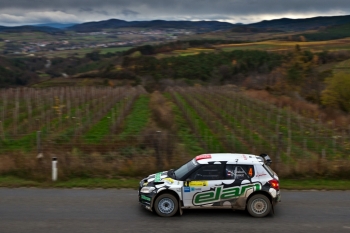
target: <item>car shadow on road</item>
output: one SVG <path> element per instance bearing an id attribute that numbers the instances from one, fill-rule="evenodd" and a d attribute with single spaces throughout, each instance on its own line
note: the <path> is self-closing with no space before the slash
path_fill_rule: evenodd
<path id="1" fill-rule="evenodd" d="M 183 210 L 183 214 L 181 217 L 179 213 L 174 216 L 175 217 L 203 218 L 203 219 L 208 218 L 213 219 L 217 218 L 220 219 L 228 217 L 226 218 L 232 218 L 232 217 L 240 219 L 254 219 L 246 212 L 248 211 L 240 210 L 235 210 L 235 211 L 228 209 L 185 209 Z M 140 210 L 142 214 L 145 217 L 158 217 L 158 215 L 143 208 L 143 207 L 139 207 L 143 210 Z M 269 215 L 264 218 L 273 218 L 273 214 L 271 212 Z"/>
<path id="2" fill-rule="evenodd" d="M 245 212 L 247 211 L 235 211 L 228 209 L 188 209 L 183 211 L 183 216 L 193 216 L 200 217 L 198 216 L 205 217 L 215 218 L 216 217 L 221 218 L 226 216 L 233 217 L 231 216 L 244 217 L 249 217 L 249 215 Z"/>

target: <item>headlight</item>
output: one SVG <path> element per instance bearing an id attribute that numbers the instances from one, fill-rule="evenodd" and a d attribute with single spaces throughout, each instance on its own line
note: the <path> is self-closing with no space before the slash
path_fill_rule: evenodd
<path id="1" fill-rule="evenodd" d="M 152 187 L 143 187 L 140 192 L 145 193 L 150 193 L 156 188 Z"/>

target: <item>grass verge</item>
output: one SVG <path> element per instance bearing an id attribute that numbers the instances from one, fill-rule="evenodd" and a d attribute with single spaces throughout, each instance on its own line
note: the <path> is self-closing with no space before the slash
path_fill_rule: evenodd
<path id="1" fill-rule="evenodd" d="M 101 178 L 77 178 L 66 181 L 48 182 L 42 182 L 27 180 L 11 176 L 6 176 L 4 177 L 0 177 L 0 187 L 6 187 L 10 188 L 25 187 L 52 188 L 128 188 L 135 189 L 138 187 L 140 179 L 136 178 L 117 178 L 113 179 Z M 281 179 L 281 183 L 280 185 L 282 190 L 350 190 L 350 180 L 338 180 L 316 179 L 295 180 L 289 179 Z"/>
<path id="2" fill-rule="evenodd" d="M 4 177 L 0 177 L 0 187 L 16 188 L 19 187 L 27 187 L 50 188 L 130 188 L 137 189 L 141 178 L 140 179 L 132 178 L 128 179 L 122 178 L 109 179 L 105 178 L 76 178 L 65 181 L 50 182 L 46 181 L 47 182 L 42 182 L 27 180 L 11 176 Z"/>
<path id="3" fill-rule="evenodd" d="M 300 179 L 296 180 L 290 179 L 281 179 L 280 184 L 281 189 L 294 190 L 308 190 L 312 189 L 317 190 L 350 190 L 350 180 L 340 180 L 318 179 Z"/>

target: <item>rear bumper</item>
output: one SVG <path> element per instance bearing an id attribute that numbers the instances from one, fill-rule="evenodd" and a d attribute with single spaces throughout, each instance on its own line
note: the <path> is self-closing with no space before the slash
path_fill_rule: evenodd
<path id="1" fill-rule="evenodd" d="M 274 200 L 272 200 L 273 204 L 278 204 L 276 203 L 281 202 L 281 195 L 280 191 L 278 191 L 276 197 L 272 199 Z"/>

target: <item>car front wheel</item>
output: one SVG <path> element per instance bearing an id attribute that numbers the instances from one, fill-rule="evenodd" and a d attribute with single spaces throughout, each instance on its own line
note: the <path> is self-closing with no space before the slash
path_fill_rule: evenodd
<path id="1" fill-rule="evenodd" d="M 175 215 L 178 210 L 178 202 L 176 198 L 171 194 L 165 193 L 167 194 L 161 194 L 160 197 L 159 195 L 155 201 L 154 208 L 157 214 L 162 217 L 170 217 L 174 215 Z"/>
<path id="2" fill-rule="evenodd" d="M 269 198 L 264 195 L 260 194 L 259 194 L 252 196 L 249 200 L 247 205 L 247 209 L 250 215 L 254 217 L 264 217 L 270 213 L 272 206 L 271 202 L 270 202 Z"/>

